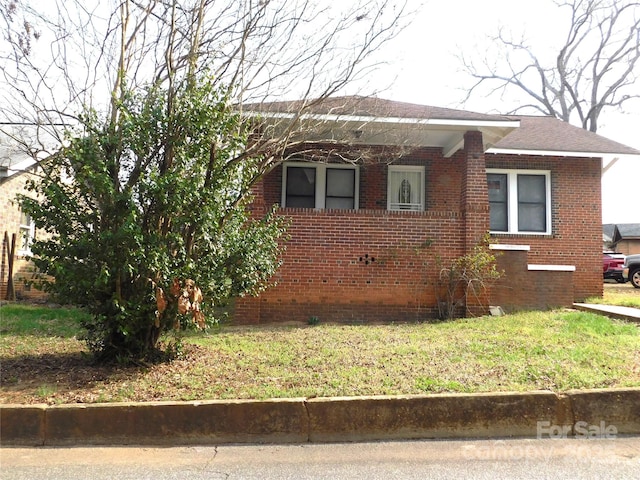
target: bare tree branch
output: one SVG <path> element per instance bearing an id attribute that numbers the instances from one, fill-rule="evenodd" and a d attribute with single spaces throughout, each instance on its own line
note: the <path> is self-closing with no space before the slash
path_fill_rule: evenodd
<path id="1" fill-rule="evenodd" d="M 640 57 L 640 3 L 635 0 L 557 0 L 556 4 L 560 12 L 569 12 L 564 44 L 559 45 L 554 64 L 545 63 L 542 56 L 526 43 L 524 39 L 512 40 L 501 30 L 492 40 L 501 50 L 501 57 L 492 63 L 486 58 L 480 64 L 462 53 L 459 57 L 463 70 L 474 80 L 464 98 L 463 103 L 477 95 L 514 92 L 523 103 L 511 112 L 532 110 L 554 116 L 568 122 L 573 122 L 590 131 L 597 132 L 599 116 L 610 109 L 623 109 L 631 102 L 640 99 L 637 64 Z"/>
<path id="2" fill-rule="evenodd" d="M 214 77 L 220 86 L 230 88 L 229 101 L 236 105 L 288 98 L 303 99 L 300 114 L 316 102 L 342 91 L 370 74 L 377 66 L 370 59 L 373 53 L 396 36 L 408 22 L 407 0 L 358 0 L 338 3 L 320 0 L 53 0 L 44 8 L 39 0 L 3 0 L 0 7 L 3 18 L 2 30 L 7 41 L 0 51 L 3 79 L 1 116 L 6 120 L 28 120 L 34 123 L 72 122 L 89 109 L 117 123 L 123 89 L 162 84 L 172 90 L 185 79 L 204 72 Z M 260 145 L 268 152 L 282 151 L 298 126 L 282 129 L 279 139 L 270 138 Z M 258 144 L 251 146 L 252 153 L 257 153 Z"/>

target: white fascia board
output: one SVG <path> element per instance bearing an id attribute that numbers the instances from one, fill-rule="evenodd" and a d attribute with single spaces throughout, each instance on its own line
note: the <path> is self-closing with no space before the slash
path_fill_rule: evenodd
<path id="1" fill-rule="evenodd" d="M 523 155 L 556 156 L 571 157 L 603 158 L 610 158 L 614 157 L 619 158 L 631 158 L 636 159 L 640 158 L 640 155 L 621 154 L 583 151 L 565 151 L 543 150 L 508 149 L 491 147 L 485 153 L 496 154 Z"/>
<path id="2" fill-rule="evenodd" d="M 28 158 L 15 164 L 8 168 L 7 173 L 9 177 L 15 174 L 24 172 L 34 165 L 35 165 L 36 161 L 32 158 Z"/>
<path id="3" fill-rule="evenodd" d="M 388 117 L 375 117 L 351 115 L 329 114 L 306 114 L 298 115 L 290 113 L 278 112 L 243 112 L 243 114 L 250 116 L 261 116 L 278 119 L 292 119 L 297 118 L 301 120 L 308 120 L 338 122 L 375 123 L 408 124 L 449 126 L 470 127 L 488 127 L 511 128 L 517 128 L 521 125 L 519 121 L 503 120 L 465 120 L 420 118 Z"/>

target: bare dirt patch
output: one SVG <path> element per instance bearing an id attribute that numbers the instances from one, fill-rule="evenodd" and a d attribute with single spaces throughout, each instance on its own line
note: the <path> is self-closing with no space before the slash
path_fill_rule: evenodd
<path id="1" fill-rule="evenodd" d="M 635 297 L 640 298 L 640 288 L 634 288 L 632 284 L 628 282 L 622 284 L 615 282 L 604 282 L 604 294 L 612 293 L 630 295 Z"/>

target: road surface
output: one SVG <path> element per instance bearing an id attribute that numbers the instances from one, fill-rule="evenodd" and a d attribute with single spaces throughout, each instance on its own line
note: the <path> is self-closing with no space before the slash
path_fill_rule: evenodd
<path id="1" fill-rule="evenodd" d="M 614 439 L 518 439 L 514 440 L 416 441 L 335 444 L 190 446 L 161 448 L 133 447 L 17 448 L 0 448 L 0 479 L 5 480 L 73 480 L 77 479 L 110 480 L 152 480 L 187 479 L 191 480 L 314 479 L 486 479 L 554 479 L 558 478 L 589 479 L 611 478 L 640 480 L 640 437 L 619 437 Z"/>

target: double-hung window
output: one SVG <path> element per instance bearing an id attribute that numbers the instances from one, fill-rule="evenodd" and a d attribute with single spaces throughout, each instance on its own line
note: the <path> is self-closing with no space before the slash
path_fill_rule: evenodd
<path id="1" fill-rule="evenodd" d="M 509 170 L 487 169 L 487 176 L 490 211 L 490 231 L 497 233 L 540 234 L 551 234 L 551 224 L 550 171 L 520 170 Z"/>
<path id="2" fill-rule="evenodd" d="M 424 182 L 424 167 L 418 166 L 390 165 L 388 169 L 387 196 L 387 206 L 388 210 L 404 211 L 424 211 L 424 193 L 425 189 Z"/>
<path id="3" fill-rule="evenodd" d="M 338 164 L 317 164 L 306 162 L 288 162 L 283 165 L 283 179 L 282 202 L 283 207 L 313 208 L 320 209 L 358 209 L 358 195 L 359 171 L 357 166 Z"/>
<path id="4" fill-rule="evenodd" d="M 32 219 L 29 215 L 22 211 L 20 220 L 19 233 L 20 236 L 19 241 L 19 254 L 26 255 L 31 254 L 31 245 L 35 237 L 35 224 Z"/>

